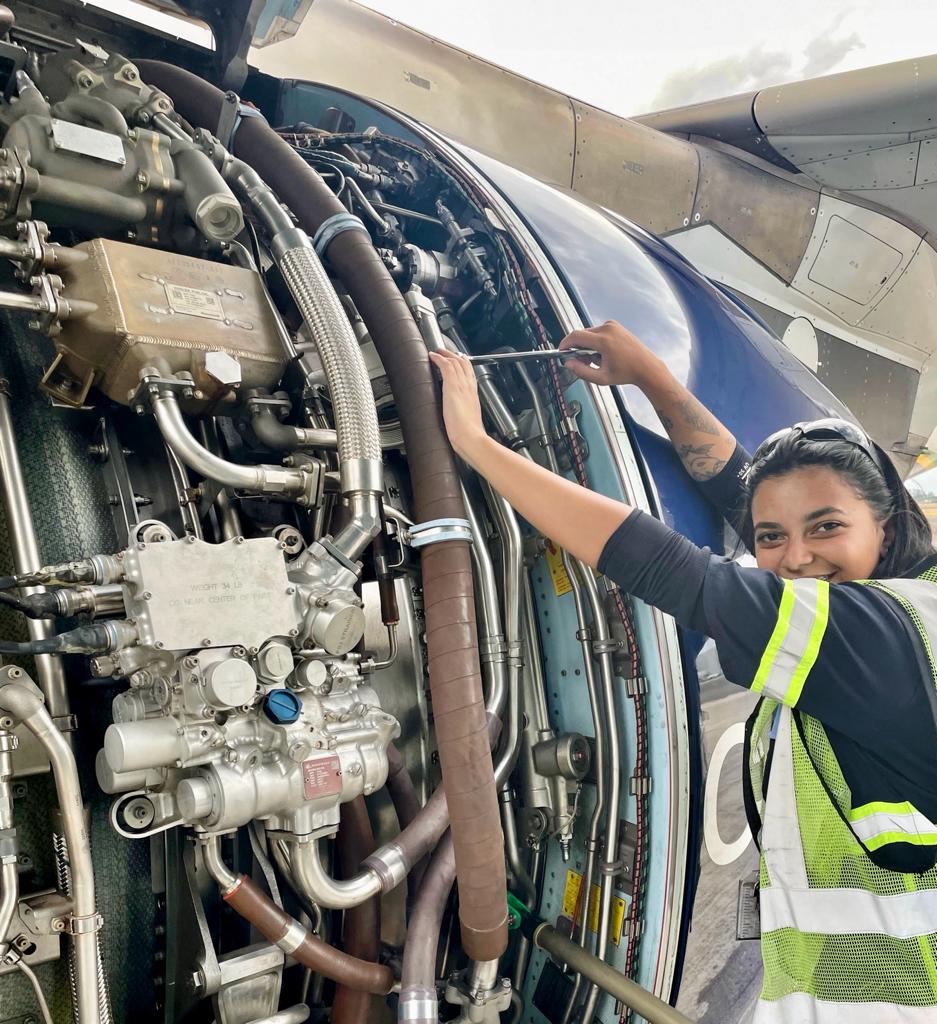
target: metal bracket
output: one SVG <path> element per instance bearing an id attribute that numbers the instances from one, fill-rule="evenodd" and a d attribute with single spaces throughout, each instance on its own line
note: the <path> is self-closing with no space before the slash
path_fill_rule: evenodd
<path id="1" fill-rule="evenodd" d="M 466 520 L 458 518 L 442 518 L 408 526 L 406 540 L 412 548 L 418 549 L 436 543 L 451 541 L 465 541 L 471 544 L 473 539 L 470 523 Z"/>
<path id="2" fill-rule="evenodd" d="M 633 775 L 629 781 L 629 788 L 632 795 L 647 795 L 651 793 L 653 780 L 648 776 Z"/>
<path id="3" fill-rule="evenodd" d="M 102 915 L 97 912 L 91 915 L 81 916 L 76 916 L 72 914 L 67 915 L 64 919 L 65 925 L 63 931 L 71 936 L 91 933 L 99 931 L 103 926 L 104 921 Z"/>
<path id="4" fill-rule="evenodd" d="M 645 676 L 639 676 L 635 677 L 630 677 L 625 680 L 626 684 L 626 690 L 629 696 L 633 698 L 642 695 L 647 694 L 648 690 L 648 682 Z"/>
<path id="5" fill-rule="evenodd" d="M 78 722 L 76 714 L 69 714 L 60 716 L 53 717 L 53 721 L 60 732 L 65 733 L 76 731 L 78 727 Z"/>
<path id="6" fill-rule="evenodd" d="M 621 640 L 612 638 L 606 639 L 595 639 L 592 644 L 593 653 L 597 655 L 614 654 L 622 650 L 624 645 Z"/>

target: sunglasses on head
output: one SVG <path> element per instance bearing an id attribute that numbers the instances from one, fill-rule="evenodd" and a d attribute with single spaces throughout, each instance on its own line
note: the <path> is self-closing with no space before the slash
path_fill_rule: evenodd
<path id="1" fill-rule="evenodd" d="M 848 421 L 836 418 L 826 418 L 813 421 L 799 423 L 771 434 L 758 447 L 752 458 L 752 466 L 769 457 L 780 441 L 793 435 L 811 441 L 842 441 L 858 447 L 870 458 L 884 478 L 888 479 L 884 465 L 871 439 L 860 427 Z"/>

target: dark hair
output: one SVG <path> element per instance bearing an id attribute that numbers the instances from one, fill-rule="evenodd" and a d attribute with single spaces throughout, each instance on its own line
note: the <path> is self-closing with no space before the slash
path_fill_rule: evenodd
<path id="1" fill-rule="evenodd" d="M 754 538 L 751 508 L 753 495 L 759 484 L 766 479 L 780 477 L 795 469 L 812 466 L 828 467 L 841 475 L 868 504 L 879 522 L 893 522 L 894 539 L 871 576 L 878 579 L 898 578 L 906 574 L 922 561 L 935 554 L 934 541 L 930 526 L 920 507 L 905 487 L 893 464 L 884 451 L 875 446 L 885 471 L 884 477 L 869 455 L 855 444 L 838 440 L 811 440 L 793 432 L 779 440 L 767 456 L 754 462 L 746 477 L 747 497 L 744 520 L 745 540 L 752 551 Z"/>

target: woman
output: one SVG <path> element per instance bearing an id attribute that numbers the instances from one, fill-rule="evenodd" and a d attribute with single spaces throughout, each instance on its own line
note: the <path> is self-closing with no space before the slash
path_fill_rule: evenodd
<path id="1" fill-rule="evenodd" d="M 799 425 L 768 438 L 750 459 L 734 438 L 638 339 L 614 322 L 567 336 L 561 347 L 584 346 L 599 351 L 598 365 L 566 363 L 579 377 L 598 384 L 636 384 L 654 405 L 689 473 L 739 527 L 759 565 L 748 568 L 699 548 L 652 517 L 556 476 L 497 443 L 485 433 L 471 364 L 450 352 L 431 355 L 442 376 L 444 417 L 453 448 L 538 530 L 639 597 L 715 640 L 726 677 L 763 695 L 748 725 L 746 803 L 761 852 L 760 894 L 764 982 L 755 1021 L 873 1024 L 937 1021 L 937 558 L 927 522 L 885 455 L 856 426 L 837 419 Z"/>

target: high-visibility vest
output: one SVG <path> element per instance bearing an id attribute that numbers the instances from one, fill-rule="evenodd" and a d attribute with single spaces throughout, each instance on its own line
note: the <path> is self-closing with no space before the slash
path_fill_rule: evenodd
<path id="1" fill-rule="evenodd" d="M 803 686 L 820 650 L 828 614 L 829 584 L 819 580 L 785 581 L 777 626 L 770 640 L 752 687 L 765 695 L 749 723 L 749 796 L 754 798 L 761 851 L 759 894 L 764 981 L 753 1024 L 920 1024 L 937 1022 L 937 866 L 918 875 L 880 868 L 871 857 L 892 843 L 937 846 L 937 825 L 908 801 L 855 806 L 822 723 L 795 708 Z M 924 645 L 933 676 L 921 685 L 937 685 L 937 569 L 919 578 L 865 582 L 890 594 L 910 618 Z M 763 789 L 764 773 L 771 741 L 773 745 L 766 796 Z"/>

